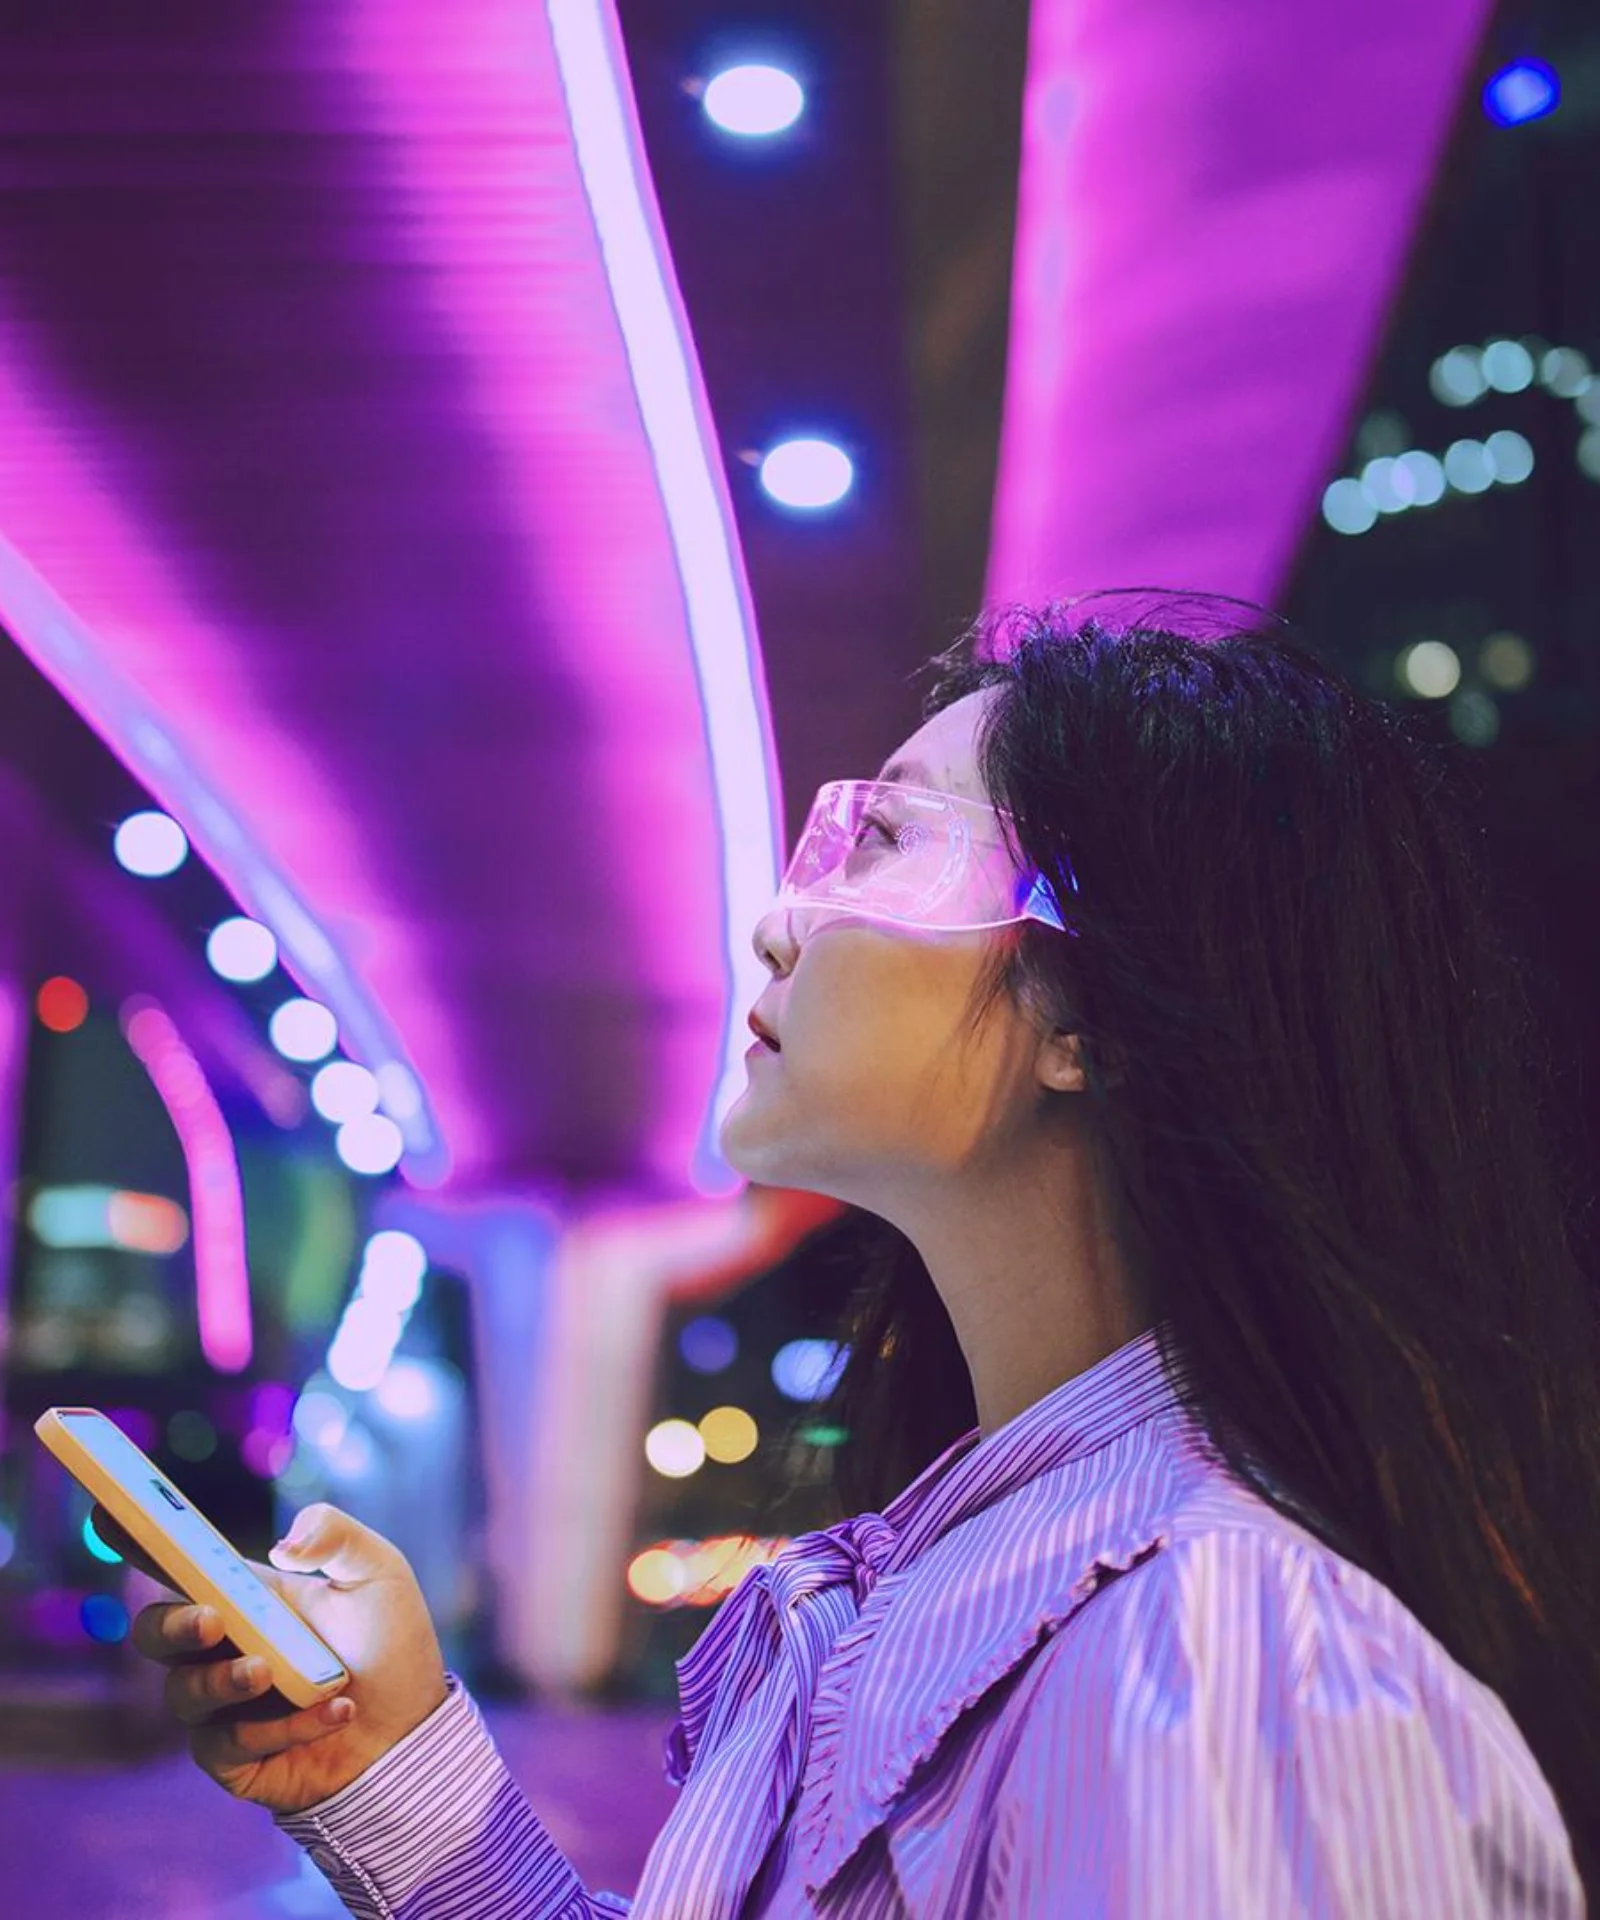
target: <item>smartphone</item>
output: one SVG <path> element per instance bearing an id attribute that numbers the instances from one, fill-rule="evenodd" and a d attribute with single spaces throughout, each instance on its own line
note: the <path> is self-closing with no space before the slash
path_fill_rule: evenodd
<path id="1" fill-rule="evenodd" d="M 242 1655 L 263 1657 L 278 1691 L 296 1707 L 308 1707 L 342 1688 L 351 1676 L 338 1656 L 282 1598 L 266 1585 L 219 1531 L 191 1504 L 161 1471 L 106 1415 L 92 1408 L 62 1407 L 49 1409 L 34 1424 L 40 1440 L 190 1601 L 215 1608 L 223 1621 L 226 1635 Z"/>

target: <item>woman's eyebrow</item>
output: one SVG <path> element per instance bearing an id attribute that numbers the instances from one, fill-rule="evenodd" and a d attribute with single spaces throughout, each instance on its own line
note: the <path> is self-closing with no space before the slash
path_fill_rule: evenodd
<path id="1" fill-rule="evenodd" d="M 895 761 L 885 767 L 877 779 L 883 783 L 903 782 L 907 784 L 928 786 L 931 782 L 927 770 L 918 763 L 909 761 Z"/>

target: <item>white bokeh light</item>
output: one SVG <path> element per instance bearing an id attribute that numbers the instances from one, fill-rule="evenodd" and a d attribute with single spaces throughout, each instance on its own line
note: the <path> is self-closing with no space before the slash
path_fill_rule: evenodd
<path id="1" fill-rule="evenodd" d="M 1443 698 L 1454 692 L 1461 679 L 1461 663 L 1454 649 L 1442 642 L 1429 639 L 1417 642 L 1403 651 L 1397 663 L 1401 683 L 1418 696 L 1426 698 Z"/>
<path id="2" fill-rule="evenodd" d="M 113 845 L 115 857 L 125 870 L 140 877 L 163 877 L 177 870 L 188 856 L 189 844 L 181 826 L 165 812 L 146 810 L 127 817 L 116 829 Z"/>
<path id="3" fill-rule="evenodd" d="M 340 1127 L 335 1139 L 336 1150 L 346 1166 L 360 1174 L 374 1176 L 389 1172 L 398 1164 L 404 1150 L 404 1138 L 397 1124 L 386 1115 L 373 1113 L 347 1121 Z"/>
<path id="4" fill-rule="evenodd" d="M 805 106 L 805 92 L 793 75 L 775 66 L 751 63 L 728 68 L 716 74 L 706 86 L 702 103 L 709 118 L 724 131 L 748 138 L 769 137 L 787 130 L 797 121 Z"/>
<path id="5" fill-rule="evenodd" d="M 446 1403 L 437 1366 L 427 1360 L 397 1358 L 391 1361 L 376 1389 L 374 1398 L 382 1408 L 394 1418 L 409 1421 L 425 1420 L 439 1412 Z"/>
<path id="6" fill-rule="evenodd" d="M 645 1450 L 650 1465 L 666 1478 L 685 1478 L 698 1470 L 705 1463 L 706 1453 L 704 1442 L 695 1426 L 682 1419 L 669 1419 L 652 1427 L 646 1437 Z"/>
<path id="7" fill-rule="evenodd" d="M 762 460 L 759 471 L 762 486 L 772 499 L 791 508 L 813 512 L 837 504 L 850 491 L 855 473 L 848 455 L 834 443 L 815 438 L 795 438 L 774 446 Z"/>
<path id="8" fill-rule="evenodd" d="M 389 1310 L 398 1313 L 408 1312 L 419 1297 L 429 1264 L 428 1252 L 415 1236 L 402 1230 L 384 1229 L 372 1235 L 365 1248 L 359 1290 L 363 1297 L 377 1300 Z"/>
<path id="9" fill-rule="evenodd" d="M 354 1062 L 339 1060 L 330 1062 L 318 1070 L 311 1083 L 311 1099 L 316 1111 L 330 1123 L 343 1123 L 374 1112 L 378 1106 L 379 1092 L 376 1077 L 364 1067 Z"/>
<path id="10" fill-rule="evenodd" d="M 277 942 L 271 930 L 259 922 L 244 916 L 234 916 L 219 923 L 208 937 L 206 951 L 209 964 L 220 977 L 239 984 L 255 983 L 267 977 L 278 963 Z"/>
<path id="11" fill-rule="evenodd" d="M 356 1298 L 346 1308 L 326 1359 L 327 1370 L 337 1384 L 353 1392 L 365 1391 L 378 1384 L 389 1364 L 403 1327 L 401 1317 L 374 1301 Z"/>
<path id="12" fill-rule="evenodd" d="M 334 1050 L 338 1038 L 337 1021 L 329 1008 L 307 998 L 297 998 L 288 1001 L 275 1010 L 269 1023 L 269 1035 L 273 1045 L 282 1056 L 295 1062 L 308 1063 L 323 1059 Z"/>

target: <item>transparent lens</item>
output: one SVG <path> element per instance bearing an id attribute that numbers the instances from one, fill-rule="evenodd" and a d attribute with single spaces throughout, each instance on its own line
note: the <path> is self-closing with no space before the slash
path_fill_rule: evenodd
<path id="1" fill-rule="evenodd" d="M 1021 917 L 1034 883 L 1019 876 L 994 811 L 974 801 L 892 783 L 834 781 L 820 791 L 785 877 L 779 901 L 833 906 L 837 911 L 914 927 L 955 930 L 1005 924 Z"/>

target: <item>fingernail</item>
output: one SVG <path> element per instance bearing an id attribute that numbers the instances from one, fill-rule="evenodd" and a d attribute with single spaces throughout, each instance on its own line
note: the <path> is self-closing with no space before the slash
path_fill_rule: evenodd
<path id="1" fill-rule="evenodd" d="M 300 1544 L 300 1537 L 306 1529 L 306 1519 L 305 1510 L 296 1515 L 289 1528 L 280 1540 L 275 1543 L 276 1548 L 294 1548 Z"/>
<path id="2" fill-rule="evenodd" d="M 348 1698 L 340 1697 L 326 1703 L 321 1710 L 321 1716 L 327 1724 L 337 1725 L 347 1723 L 354 1716 L 354 1705 Z"/>
<path id="3" fill-rule="evenodd" d="M 252 1691 L 265 1676 L 264 1663 L 257 1657 L 246 1657 L 237 1660 L 232 1664 L 231 1681 L 238 1691 Z"/>

